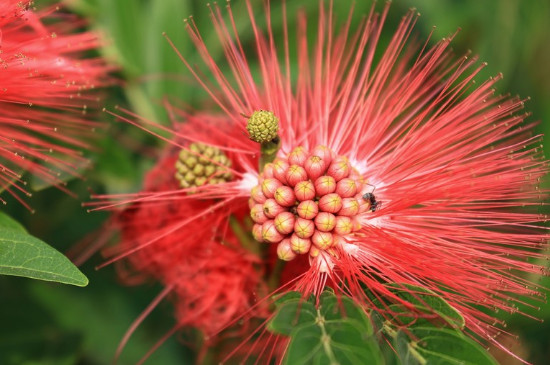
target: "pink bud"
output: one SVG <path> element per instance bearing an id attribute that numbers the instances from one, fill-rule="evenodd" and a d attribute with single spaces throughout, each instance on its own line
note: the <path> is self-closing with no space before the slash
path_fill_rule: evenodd
<path id="1" fill-rule="evenodd" d="M 355 180 L 350 178 L 342 178 L 336 185 L 336 193 L 342 197 L 343 198 L 347 198 L 355 196 L 357 192 L 357 185 Z"/>
<path id="2" fill-rule="evenodd" d="M 298 200 L 300 201 L 311 200 L 315 197 L 316 191 L 314 185 L 311 181 L 307 180 L 306 181 L 302 181 L 298 182 L 294 188 L 295 195 Z"/>
<path id="3" fill-rule="evenodd" d="M 310 258 L 314 258 L 318 256 L 321 252 L 317 247 L 313 246 L 312 245 L 309 251 Z"/>
<path id="4" fill-rule="evenodd" d="M 261 186 L 259 185 L 255 186 L 251 189 L 251 196 L 257 204 L 258 203 L 263 204 L 267 198 L 266 198 L 261 189 Z"/>
<path id="5" fill-rule="evenodd" d="M 263 241 L 272 243 L 276 243 L 281 241 L 284 237 L 283 235 L 278 232 L 276 228 L 273 220 L 269 220 L 262 224 L 262 235 Z"/>
<path id="6" fill-rule="evenodd" d="M 286 174 L 289 168 L 289 164 L 286 161 L 279 159 L 273 163 L 273 176 L 277 179 L 283 183 L 286 183 Z"/>
<path id="7" fill-rule="evenodd" d="M 287 183 L 292 187 L 294 187 L 298 182 L 307 180 L 307 175 L 306 171 L 303 167 L 296 165 L 291 165 L 288 170 L 286 176 Z"/>
<path id="8" fill-rule="evenodd" d="M 334 215 L 330 213 L 324 212 L 320 212 L 315 218 L 315 225 L 318 231 L 329 232 L 334 228 L 336 223 L 336 219 Z"/>
<path id="9" fill-rule="evenodd" d="M 310 154 L 313 155 L 321 157 L 325 163 L 327 167 L 331 162 L 333 157 L 333 153 L 332 150 L 327 147 L 322 145 L 317 145 L 319 146 L 314 147 Z"/>
<path id="10" fill-rule="evenodd" d="M 336 217 L 335 222 L 334 233 L 338 234 L 339 235 L 346 235 L 351 233 L 353 229 L 353 225 L 352 221 L 349 217 L 343 216 L 340 216 Z"/>
<path id="11" fill-rule="evenodd" d="M 290 239 L 290 241 L 291 247 L 294 252 L 299 254 L 303 254 L 308 252 L 311 246 L 311 240 L 298 237 L 296 234 L 293 234 Z"/>
<path id="12" fill-rule="evenodd" d="M 342 200 L 342 207 L 338 213 L 339 215 L 343 216 L 347 216 L 351 217 L 356 216 L 359 212 L 360 207 L 358 201 L 354 198 L 345 198 L 343 199 Z"/>
<path id="13" fill-rule="evenodd" d="M 255 240 L 259 242 L 263 242 L 262 231 L 262 225 L 260 224 L 254 224 L 252 230 L 252 234 Z"/>
<path id="14" fill-rule="evenodd" d="M 265 203 L 263 205 L 263 211 L 266 217 L 271 218 L 273 218 L 280 213 L 286 210 L 285 208 L 278 204 L 275 200 L 276 199 L 267 199 Z"/>
<path id="15" fill-rule="evenodd" d="M 350 170 L 350 166 L 347 158 L 341 156 L 337 156 L 339 157 L 334 158 L 328 169 L 326 174 L 333 177 L 336 181 L 340 181 L 340 180 L 349 176 Z"/>
<path id="16" fill-rule="evenodd" d="M 284 235 L 289 234 L 293 232 L 296 218 L 295 218 L 294 214 L 285 211 L 280 213 L 275 217 L 274 222 L 275 226 L 278 231 L 279 232 Z"/>
<path id="17" fill-rule="evenodd" d="M 290 261 L 294 259 L 297 255 L 292 249 L 290 239 L 284 239 L 278 244 L 277 249 L 277 254 L 280 259 L 286 261 Z"/>
<path id="18" fill-rule="evenodd" d="M 338 213 L 342 206 L 342 199 L 339 195 L 335 193 L 325 195 L 319 199 L 319 209 L 326 212 L 333 213 Z"/>
<path id="19" fill-rule="evenodd" d="M 264 167 L 264 168 L 261 175 L 262 175 L 263 178 L 273 178 L 274 176 L 273 163 L 267 163 Z"/>
<path id="20" fill-rule="evenodd" d="M 356 217 L 352 219 L 353 229 L 354 232 L 358 231 L 362 228 L 361 224 L 357 218 L 358 217 Z"/>
<path id="21" fill-rule="evenodd" d="M 296 201 L 296 198 L 294 193 L 294 189 L 291 188 L 287 186 L 280 186 L 275 192 L 274 197 L 277 202 L 278 203 L 282 206 L 287 207 L 293 206 Z"/>
<path id="22" fill-rule="evenodd" d="M 292 164 L 296 165 L 303 166 L 304 163 L 308 156 L 308 152 L 307 151 L 304 147 L 300 146 L 294 148 L 292 152 L 289 154 L 288 159 L 289 162 L 292 166 Z"/>
<path id="23" fill-rule="evenodd" d="M 249 209 L 252 209 L 254 205 L 256 205 L 257 204 L 251 196 L 248 200 L 248 205 Z"/>
<path id="24" fill-rule="evenodd" d="M 301 238 L 307 238 L 311 237 L 315 230 L 315 227 L 313 221 L 308 219 L 304 219 L 299 217 L 298 219 L 297 217 L 294 226 L 294 231 L 297 236 Z"/>
<path id="25" fill-rule="evenodd" d="M 318 196 L 322 196 L 334 192 L 336 188 L 336 182 L 335 180 L 332 176 L 324 175 L 322 176 L 321 176 L 315 180 L 315 190 Z"/>
<path id="26" fill-rule="evenodd" d="M 296 211 L 299 216 L 300 217 L 304 219 L 314 219 L 317 214 L 319 209 L 317 203 L 316 203 L 312 200 L 307 200 L 302 202 L 301 202 L 296 209 Z"/>
<path id="27" fill-rule="evenodd" d="M 250 215 L 254 222 L 259 224 L 263 224 L 264 222 L 268 220 L 268 217 L 264 214 L 263 205 L 261 204 L 256 204 L 251 208 L 250 213 Z"/>
<path id="28" fill-rule="evenodd" d="M 321 157 L 312 155 L 307 158 L 304 164 L 304 167 L 310 179 L 314 180 L 321 176 L 325 173 L 327 166 L 323 159 Z"/>
<path id="29" fill-rule="evenodd" d="M 316 230 L 313 235 L 311 239 L 312 243 L 317 247 L 322 250 L 324 250 L 330 247 L 333 243 L 334 242 L 332 234 L 329 232 L 325 232 L 317 230 Z"/>
<path id="30" fill-rule="evenodd" d="M 278 187 L 282 186 L 281 182 L 274 178 L 268 178 L 264 179 L 261 185 L 261 187 L 262 191 L 266 198 L 273 198 L 275 192 Z"/>

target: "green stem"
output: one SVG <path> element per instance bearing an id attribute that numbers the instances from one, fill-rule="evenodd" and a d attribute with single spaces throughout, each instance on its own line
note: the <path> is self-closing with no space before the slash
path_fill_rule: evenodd
<path id="1" fill-rule="evenodd" d="M 280 140 L 277 136 L 274 140 L 261 144 L 261 154 L 259 162 L 259 171 L 262 172 L 266 164 L 273 162 L 276 157 L 278 151 L 280 147 Z"/>
<path id="2" fill-rule="evenodd" d="M 321 314 L 319 309 L 317 309 L 317 316 L 316 323 L 321 330 L 322 334 L 321 339 L 324 350 L 329 360 L 331 365 L 339 364 L 335 356 L 331 346 L 331 339 L 326 330 L 324 323 L 324 318 Z"/>

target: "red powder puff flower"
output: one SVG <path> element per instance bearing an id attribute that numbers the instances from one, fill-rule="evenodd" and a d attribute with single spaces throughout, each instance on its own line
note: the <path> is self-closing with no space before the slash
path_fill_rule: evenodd
<path id="1" fill-rule="evenodd" d="M 92 134 L 95 124 L 83 118 L 88 106 L 96 100 L 87 91 L 103 84 L 108 69 L 100 59 L 81 59 L 81 54 L 98 46 L 96 36 L 88 32 L 75 33 L 75 30 L 82 26 L 82 22 L 66 14 L 54 13 L 54 9 L 32 11 L 32 1 L 7 0 L 0 3 L 0 107 L 2 111 L 0 118 L 0 190 L 6 190 L 26 206 L 17 193 L 30 195 L 26 189 L 22 175 L 26 170 L 46 183 L 55 185 L 63 189 L 63 182 L 58 175 L 68 173 L 77 176 L 77 169 L 86 161 L 79 150 L 88 147 L 84 140 Z"/>
<path id="2" fill-rule="evenodd" d="M 404 303 L 385 284 L 421 286 L 438 294 L 461 313 L 468 329 L 486 341 L 494 342 L 502 324 L 490 311 L 517 312 L 517 304 L 541 296 L 530 278 L 544 270 L 530 261 L 544 256 L 539 251 L 549 237 L 538 209 L 547 195 L 537 187 L 548 168 L 540 147 L 541 136 L 532 136 L 533 123 L 524 123 L 523 100 L 495 94 L 494 86 L 501 74 L 477 85 L 474 77 L 486 66 L 473 57 L 454 57 L 448 48 L 453 36 L 443 39 L 431 48 L 407 41 L 418 16 L 413 10 L 403 18 L 383 53 L 377 46 L 389 6 L 380 15 L 373 12 L 355 29 L 351 29 L 351 16 L 341 25 L 321 3 L 316 41 L 309 40 L 304 13 L 298 15 L 297 58 L 291 60 L 286 25 L 282 42 L 274 39 L 268 7 L 266 34 L 257 25 L 253 8 L 246 2 L 260 71 L 257 76 L 249 66 L 250 51 L 239 39 L 230 7 L 228 21 L 218 7 L 212 7 L 213 24 L 222 44 L 227 64 L 218 66 L 192 21 L 186 27 L 207 69 L 197 70 L 178 54 L 224 114 L 217 126 L 203 116 L 192 116 L 177 110 L 187 121 L 185 131 L 172 130 L 174 139 L 203 143 L 233 155 L 232 181 L 138 197 L 126 197 L 147 204 L 199 204 L 205 197 L 221 202 L 194 209 L 180 219 L 181 230 L 224 229 L 248 202 L 253 223 L 252 232 L 262 250 L 274 251 L 286 262 L 277 291 L 295 290 L 318 296 L 327 284 L 371 310 L 377 303 L 373 297 Z M 207 226 L 199 220 L 212 210 L 217 217 Z M 135 246 L 112 260 L 136 253 Z M 138 117 L 128 112 L 129 122 Z M 111 201 L 96 203 L 110 206 Z"/>

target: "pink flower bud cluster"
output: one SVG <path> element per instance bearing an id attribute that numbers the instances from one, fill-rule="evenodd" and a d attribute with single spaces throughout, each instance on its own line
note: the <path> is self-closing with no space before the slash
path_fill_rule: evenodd
<path id="1" fill-rule="evenodd" d="M 278 244 L 277 251 L 279 258 L 286 261 L 293 260 L 298 254 L 308 254 L 315 258 L 322 250 L 332 254 L 331 248 L 340 243 L 343 236 L 351 234 L 361 228 L 357 215 L 367 211 L 370 203 L 363 198 L 361 193 L 365 183 L 363 177 L 350 164 L 348 159 L 344 156 L 337 155 L 327 147 L 320 145 L 309 151 L 300 145 L 284 158 L 278 158 L 272 163 L 266 165 L 259 179 L 259 184 L 251 190 L 250 207 L 250 214 L 254 222 L 253 231 L 254 238 L 261 242 Z"/>

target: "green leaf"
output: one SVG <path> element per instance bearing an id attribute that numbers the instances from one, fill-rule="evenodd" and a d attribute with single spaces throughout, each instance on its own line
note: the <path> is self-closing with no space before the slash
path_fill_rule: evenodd
<path id="1" fill-rule="evenodd" d="M 14 230 L 20 232 L 26 232 L 26 230 L 20 223 L 16 221 L 12 218 L 4 213 L 0 212 L 0 229 L 4 230 L 5 229 L 9 229 Z"/>
<path id="2" fill-rule="evenodd" d="M 19 276 L 80 286 L 85 286 L 89 283 L 85 275 L 62 254 L 42 241 L 28 234 L 23 227 L 12 219 L 0 213 L 0 274 Z"/>
<path id="3" fill-rule="evenodd" d="M 402 331 L 398 332 L 396 339 L 396 349 L 402 362 L 404 365 L 437 364 L 486 365 L 497 365 L 496 360 L 478 343 L 462 334 L 460 331 L 446 328 L 426 327 L 417 327 L 409 329 L 411 336 Z"/>
<path id="4" fill-rule="evenodd" d="M 308 301 L 301 297 L 299 293 L 288 293 L 276 299 L 277 310 L 273 318 L 268 325 L 268 330 L 280 334 L 290 336 L 290 341 L 284 361 L 285 364 L 311 363 L 316 364 L 382 364 L 382 356 L 379 348 L 373 336 L 373 329 L 369 319 L 363 309 L 359 307 L 348 297 L 336 297 L 332 291 L 325 291 L 319 298 L 319 305 L 315 305 L 315 297 L 310 297 Z"/>
<path id="5" fill-rule="evenodd" d="M 409 284 L 387 284 L 388 289 L 402 299 L 413 305 L 419 311 L 427 313 L 435 313 L 448 324 L 454 328 L 464 329 L 465 321 L 462 315 L 438 294 L 426 288 Z M 405 325 L 407 322 L 406 318 L 407 309 L 403 308 L 404 316 L 399 316 L 399 318 Z M 399 308 L 395 306 L 391 306 L 394 311 L 399 312 Z"/>

